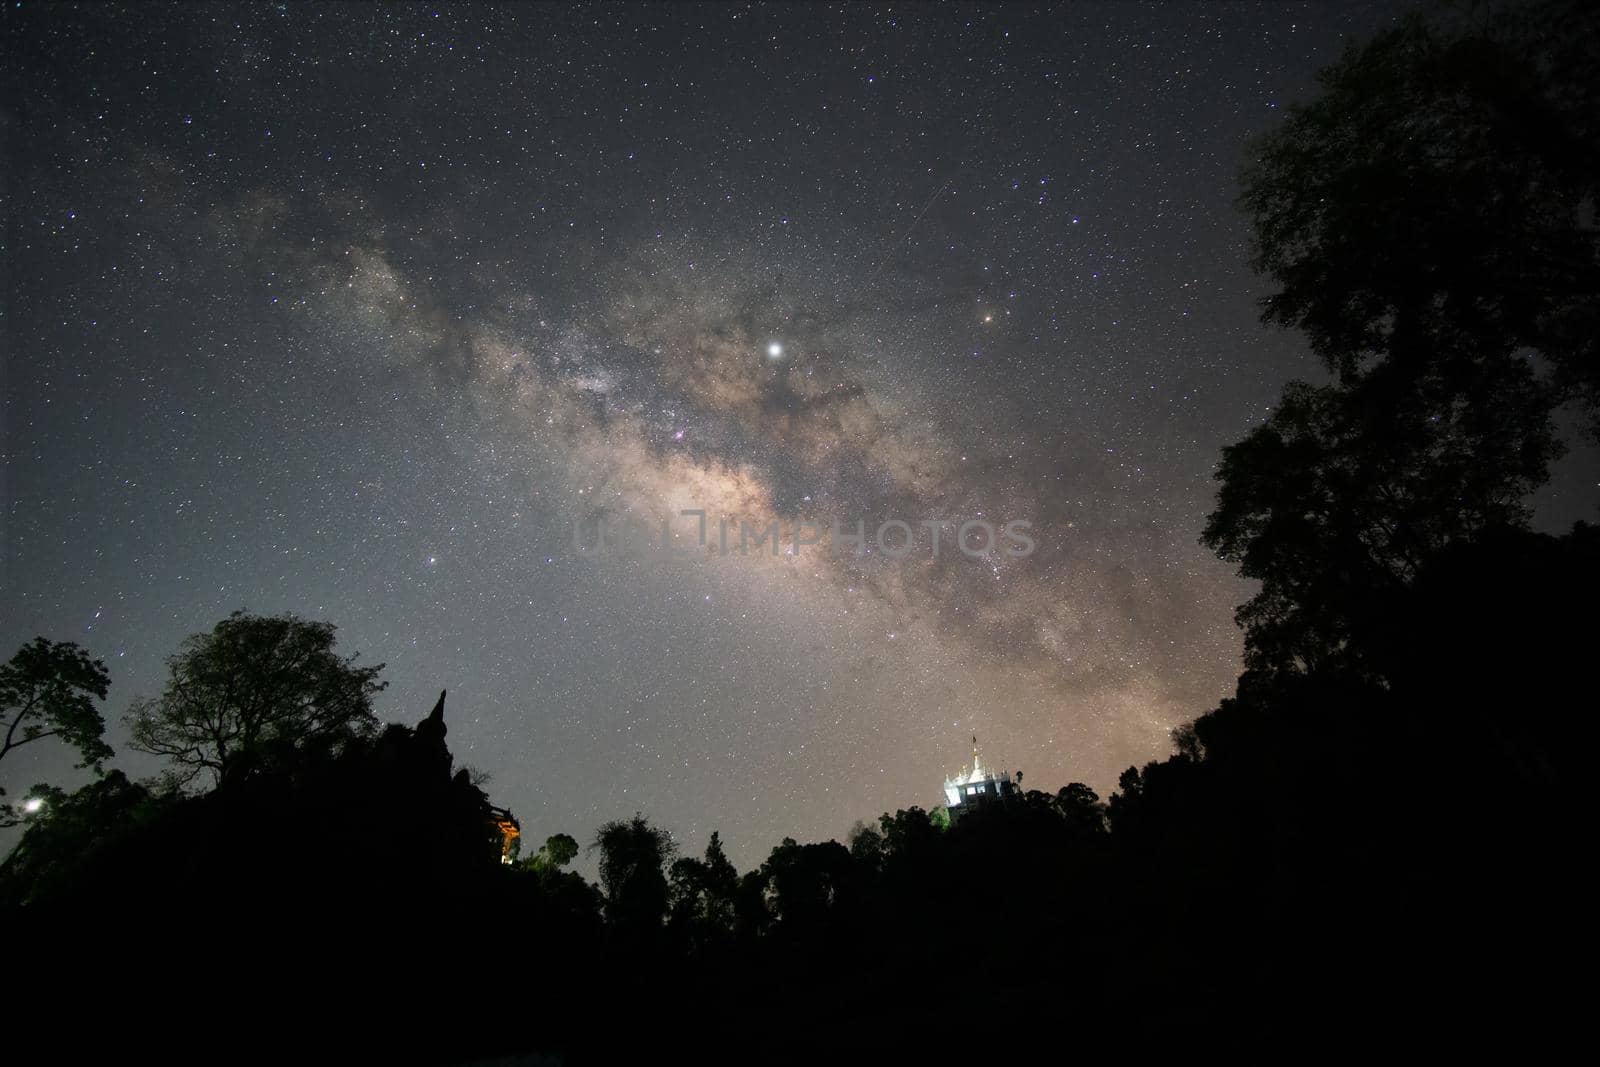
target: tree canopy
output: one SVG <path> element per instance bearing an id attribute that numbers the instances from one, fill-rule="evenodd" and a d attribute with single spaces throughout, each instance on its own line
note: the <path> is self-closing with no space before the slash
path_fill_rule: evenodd
<path id="1" fill-rule="evenodd" d="M 1479 361 L 1471 372 L 1475 401 L 1435 374 L 1397 384 L 1390 368 L 1382 368 L 1353 384 L 1319 386 L 1291 382 L 1274 414 L 1241 441 L 1223 449 L 1217 503 L 1201 535 L 1206 544 L 1262 587 L 1236 615 L 1246 634 L 1247 664 L 1255 669 L 1302 669 L 1350 657 L 1352 634 L 1399 589 L 1411 581 L 1424 561 L 1447 545 L 1495 527 L 1525 527 L 1530 517 L 1526 497 L 1547 479 L 1551 462 L 1562 450 L 1551 422 L 1548 392 L 1522 361 Z"/>
<path id="2" fill-rule="evenodd" d="M 1592 42 L 1600 36 L 1600 10 L 1581 0 L 1545 0 L 1431 18 L 1414 15 L 1348 52 L 1321 75 L 1321 92 L 1257 142 L 1244 174 L 1242 199 L 1253 226 L 1256 266 L 1279 286 L 1265 301 L 1264 318 L 1303 330 L 1314 349 L 1347 380 L 1386 360 L 1415 364 L 1471 354 L 1491 359 L 1532 348 L 1553 362 L 1562 394 L 1600 402 L 1600 234 L 1595 214 L 1600 175 L 1600 67 Z"/>
<path id="3" fill-rule="evenodd" d="M 626 933 L 640 934 L 658 927 L 667 911 L 669 902 L 669 883 L 664 868 L 675 850 L 671 835 L 665 830 L 653 825 L 639 813 L 630 819 L 609 821 L 598 830 L 592 847 L 600 851 L 599 875 L 605 895 L 605 908 L 607 920 Z"/>
<path id="4" fill-rule="evenodd" d="M 1529 499 L 1564 452 L 1553 417 L 1566 400 L 1595 405 L 1600 377 L 1600 230 L 1594 224 L 1600 139 L 1594 51 L 1576 43 L 1600 33 L 1592 6 L 1553 1 L 1508 7 L 1483 19 L 1414 16 L 1350 51 L 1321 75 L 1321 93 L 1260 139 L 1244 171 L 1242 202 L 1253 228 L 1256 267 L 1277 285 L 1263 305 L 1266 320 L 1300 329 L 1335 374 L 1330 385 L 1290 384 L 1272 417 L 1222 453 L 1217 501 L 1201 539 L 1261 588 L 1238 612 L 1251 670 L 1369 669 L 1359 642 L 1434 553 L 1499 528 L 1526 529 Z"/>
<path id="5" fill-rule="evenodd" d="M 355 655 L 344 659 L 334 652 L 335 626 L 290 615 L 258 616 L 235 612 L 207 633 L 192 635 L 168 662 L 168 682 L 160 697 L 136 701 L 128 716 L 132 749 L 168 758 L 177 784 L 187 786 L 204 777 L 217 786 L 310 745 L 334 751 L 353 740 L 371 735 L 379 724 L 372 710 L 372 697 L 387 685 L 377 678 L 384 665 L 357 666 Z"/>
<path id="6" fill-rule="evenodd" d="M 90 767 L 98 772 L 103 762 L 114 754 L 112 748 L 103 740 L 104 720 L 95 702 L 106 698 L 110 678 L 104 664 L 72 642 L 55 642 L 38 637 L 20 648 L 0 669 L 0 760 L 22 746 L 54 737 L 77 749 L 80 757 L 79 767 Z"/>

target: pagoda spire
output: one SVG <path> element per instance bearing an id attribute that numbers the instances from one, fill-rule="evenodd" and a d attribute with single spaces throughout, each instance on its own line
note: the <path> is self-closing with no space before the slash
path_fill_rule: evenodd
<path id="1" fill-rule="evenodd" d="M 441 691 L 438 701 L 426 718 L 417 725 L 416 732 L 418 737 L 443 747 L 448 729 L 444 719 L 445 691 Z"/>

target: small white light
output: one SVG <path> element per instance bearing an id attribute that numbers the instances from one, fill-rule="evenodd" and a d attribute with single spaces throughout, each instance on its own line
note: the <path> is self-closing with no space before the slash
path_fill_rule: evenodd
<path id="1" fill-rule="evenodd" d="M 23 809 L 26 814 L 36 814 L 43 808 L 44 802 L 42 798 L 36 797 L 30 797 L 23 803 Z"/>
<path id="2" fill-rule="evenodd" d="M 769 344 L 767 351 L 770 358 L 780 358 L 783 353 L 783 347 L 780 342 L 774 341 Z"/>

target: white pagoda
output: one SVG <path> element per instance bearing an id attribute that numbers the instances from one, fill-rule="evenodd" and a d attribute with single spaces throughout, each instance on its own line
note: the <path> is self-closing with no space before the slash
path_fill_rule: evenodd
<path id="1" fill-rule="evenodd" d="M 971 766 L 962 773 L 945 780 L 944 789 L 948 809 L 952 819 L 969 810 L 996 801 L 1013 794 L 1017 787 L 1008 771 L 994 772 L 984 767 L 981 762 L 977 739 L 974 735 Z"/>

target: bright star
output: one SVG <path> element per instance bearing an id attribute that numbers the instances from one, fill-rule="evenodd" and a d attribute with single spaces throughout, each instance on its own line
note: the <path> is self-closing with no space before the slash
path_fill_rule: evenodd
<path id="1" fill-rule="evenodd" d="M 767 351 L 770 358 L 780 358 L 783 353 L 783 347 L 780 342 L 774 341 L 769 344 Z"/>

